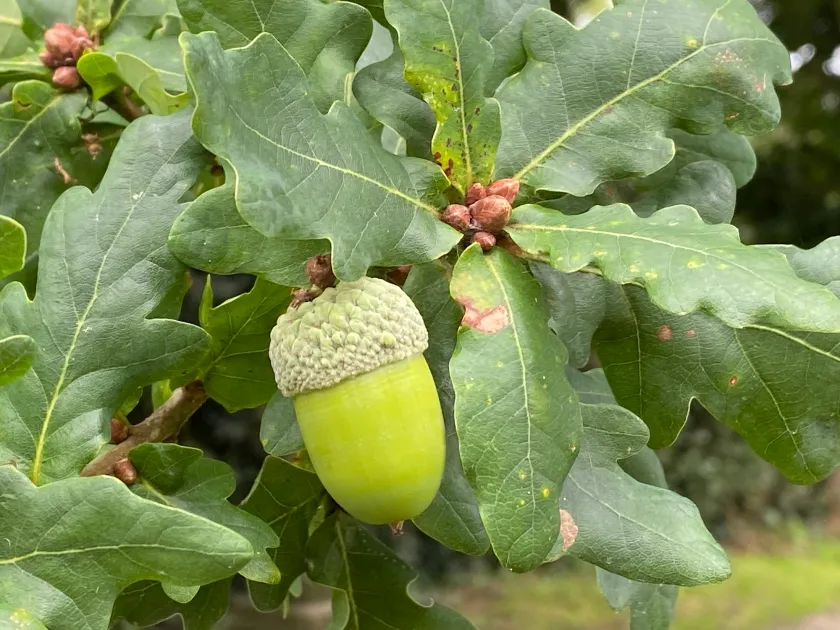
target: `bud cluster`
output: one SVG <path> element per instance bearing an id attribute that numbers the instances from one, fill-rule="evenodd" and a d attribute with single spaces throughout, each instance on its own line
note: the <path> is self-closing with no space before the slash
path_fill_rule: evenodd
<path id="1" fill-rule="evenodd" d="M 76 68 L 76 64 L 86 50 L 93 49 L 95 45 L 86 28 L 81 25 L 74 27 L 65 23 L 57 23 L 47 30 L 44 37 L 44 42 L 46 50 L 39 55 L 40 60 L 46 67 L 54 69 L 53 78 L 54 86 L 68 90 L 78 89 L 82 84 L 82 80 Z"/>
<path id="2" fill-rule="evenodd" d="M 479 183 L 472 184 L 466 192 L 464 204 L 451 204 L 444 211 L 441 217 L 442 221 L 465 234 L 470 235 L 473 241 L 479 243 L 485 251 L 493 247 L 510 219 L 513 203 L 519 191 L 519 182 L 514 179 L 500 179 L 486 187 Z"/>

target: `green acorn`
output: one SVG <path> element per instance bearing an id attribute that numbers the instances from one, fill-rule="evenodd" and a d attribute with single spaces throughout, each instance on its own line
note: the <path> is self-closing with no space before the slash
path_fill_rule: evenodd
<path id="1" fill-rule="evenodd" d="M 445 435 L 441 408 L 434 382 L 423 354 L 428 345 L 428 334 L 417 308 L 399 287 L 379 279 L 363 278 L 357 281 L 339 283 L 336 288 L 328 288 L 312 301 L 303 303 L 281 316 L 271 334 L 270 356 L 279 390 L 293 401 L 297 419 L 311 462 L 328 492 L 345 511 L 362 521 L 377 525 L 414 518 L 429 506 L 441 483 L 445 457 Z"/>

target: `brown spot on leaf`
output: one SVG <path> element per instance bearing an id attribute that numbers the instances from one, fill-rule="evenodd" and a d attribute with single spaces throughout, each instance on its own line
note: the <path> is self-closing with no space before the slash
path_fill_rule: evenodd
<path id="1" fill-rule="evenodd" d="M 441 157 L 441 153 L 439 152 L 435 152 L 433 156 L 433 157 L 435 160 L 439 160 Z"/>
<path id="2" fill-rule="evenodd" d="M 666 324 L 662 324 L 659 328 L 657 332 L 658 339 L 661 341 L 670 341 L 672 337 L 672 331 L 671 327 Z"/>
<path id="3" fill-rule="evenodd" d="M 579 532 L 579 529 L 575 523 L 571 514 L 567 511 L 561 508 L 559 511 L 560 515 L 560 534 L 563 539 L 562 551 L 565 552 L 573 545 Z"/>
<path id="4" fill-rule="evenodd" d="M 730 386 L 735 386 L 738 382 L 738 377 L 735 375 L 734 375 L 730 377 L 729 381 L 728 381 Z"/>
<path id="5" fill-rule="evenodd" d="M 692 338 L 696 336 L 696 331 L 692 329 L 687 331 L 685 333 L 687 337 Z"/>
<path id="6" fill-rule="evenodd" d="M 471 123 L 467 125 L 467 132 L 470 133 L 472 131 L 473 127 L 473 126 Z"/>
<path id="7" fill-rule="evenodd" d="M 501 304 L 488 309 L 481 309 L 476 307 L 473 300 L 469 298 L 462 297 L 457 300 L 466 309 L 462 321 L 462 325 L 472 328 L 484 333 L 497 333 L 509 325 L 507 308 Z"/>
<path id="8" fill-rule="evenodd" d="M 474 111 L 475 115 L 478 115 L 480 112 L 480 107 L 476 107 Z"/>

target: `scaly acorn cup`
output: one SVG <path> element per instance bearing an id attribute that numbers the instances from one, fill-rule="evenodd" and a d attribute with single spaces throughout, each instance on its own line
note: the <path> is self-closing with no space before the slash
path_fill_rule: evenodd
<path id="1" fill-rule="evenodd" d="M 281 315 L 271 334 L 270 356 L 279 390 L 292 400 L 305 446 L 317 474 L 334 500 L 356 519 L 375 525 L 415 518 L 432 502 L 441 482 L 445 458 L 445 435 L 442 413 L 434 381 L 423 354 L 428 345 L 428 334 L 417 308 L 399 287 L 379 279 L 363 278 L 357 281 L 339 283 L 336 288 L 328 288 L 311 302 L 305 302 Z"/>

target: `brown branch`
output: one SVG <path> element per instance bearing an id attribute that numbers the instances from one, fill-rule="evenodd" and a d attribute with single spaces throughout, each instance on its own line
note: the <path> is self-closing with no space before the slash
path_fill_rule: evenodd
<path id="1" fill-rule="evenodd" d="M 192 415 L 208 398 L 201 381 L 194 381 L 175 390 L 170 398 L 141 423 L 133 426 L 127 439 L 89 463 L 81 472 L 81 476 L 109 475 L 113 474 L 115 465 L 127 457 L 130 450 L 145 442 L 161 442 L 176 434 Z"/>

